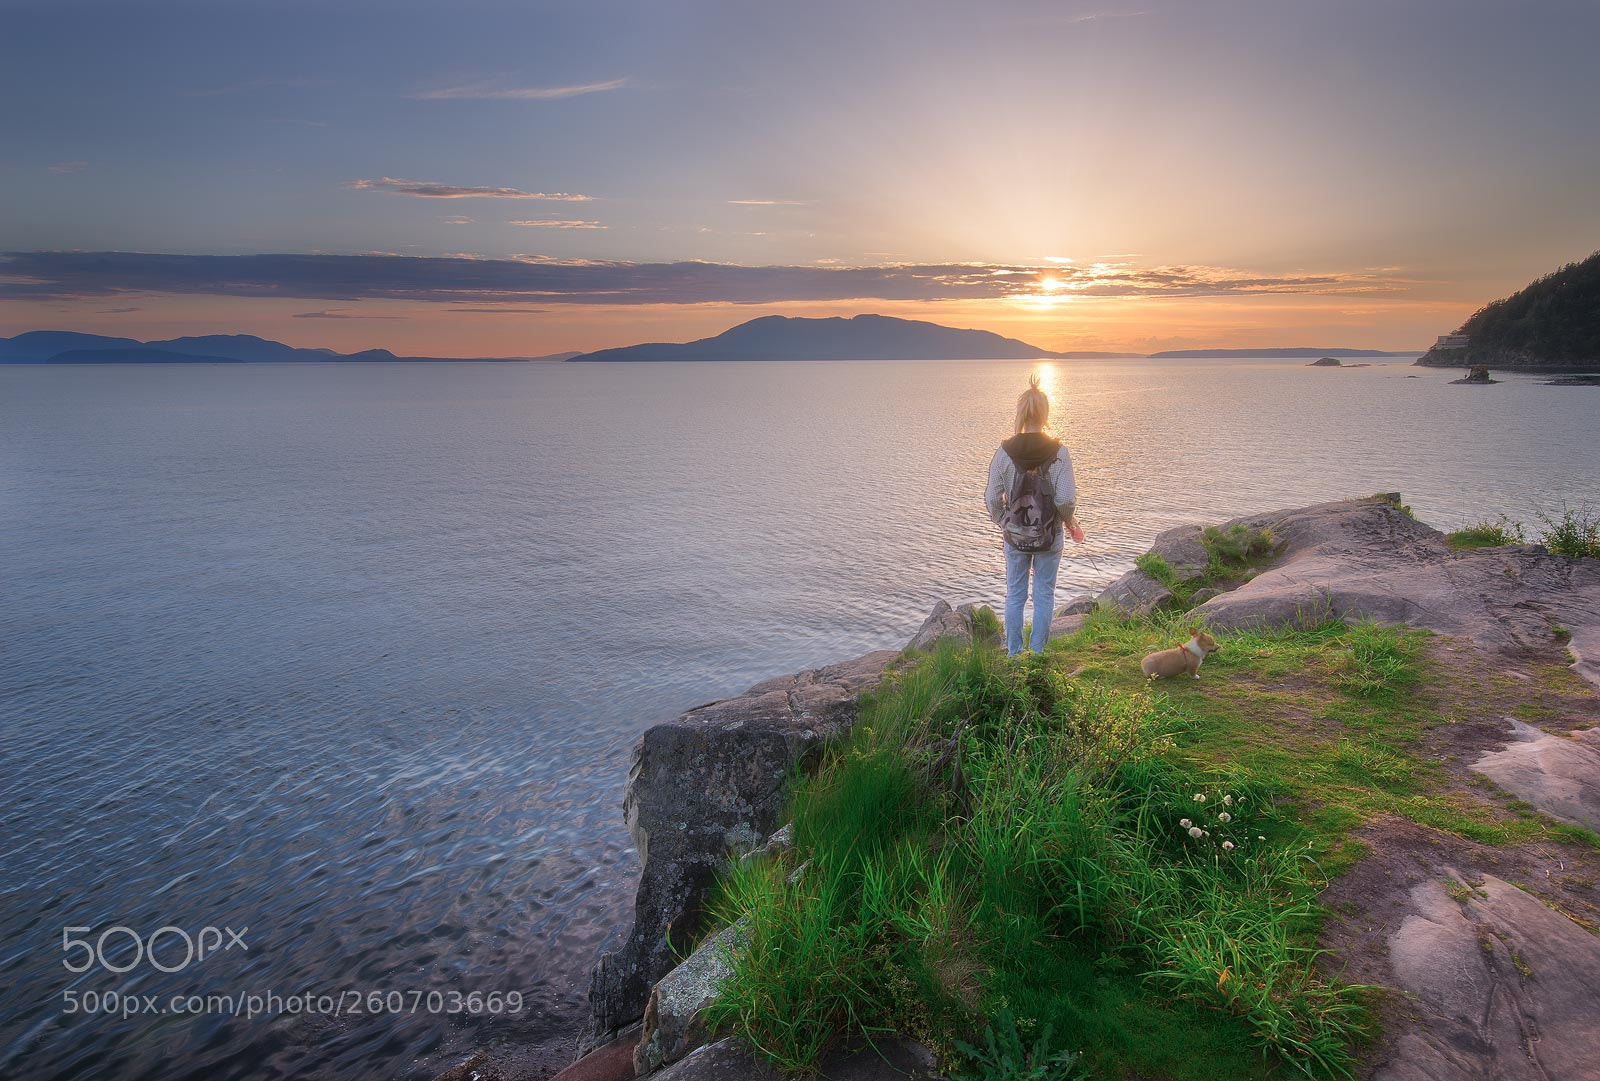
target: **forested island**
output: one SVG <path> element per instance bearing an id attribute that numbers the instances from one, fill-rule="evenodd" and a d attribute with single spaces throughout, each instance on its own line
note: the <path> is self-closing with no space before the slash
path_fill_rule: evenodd
<path id="1" fill-rule="evenodd" d="M 1600 370 L 1600 250 L 1580 262 L 1571 263 L 1538 279 L 1512 295 L 1481 307 L 1452 335 L 1448 335 L 1414 362 L 1420 365 L 1455 367 L 1485 366 L 1503 370 Z"/>

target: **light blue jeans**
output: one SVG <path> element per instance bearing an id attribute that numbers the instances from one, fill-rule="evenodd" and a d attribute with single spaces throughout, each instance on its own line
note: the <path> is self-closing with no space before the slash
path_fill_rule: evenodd
<path id="1" fill-rule="evenodd" d="M 1032 576 L 1033 604 L 1033 622 L 1030 646 L 1034 652 L 1042 652 L 1050 634 L 1050 626 L 1054 611 L 1054 592 L 1062 553 L 1060 549 L 1053 551 L 1032 553 L 1015 551 L 1009 544 L 1004 544 L 1007 569 L 1007 584 L 1004 623 L 1007 653 L 1012 656 L 1022 651 L 1022 642 L 1024 607 L 1029 591 L 1030 569 Z"/>

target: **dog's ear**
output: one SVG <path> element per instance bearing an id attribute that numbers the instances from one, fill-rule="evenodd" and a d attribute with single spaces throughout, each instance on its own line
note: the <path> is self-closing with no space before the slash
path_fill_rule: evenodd
<path id="1" fill-rule="evenodd" d="M 1200 632 L 1198 626 L 1191 626 L 1189 629 L 1192 636 L 1198 636 Z"/>

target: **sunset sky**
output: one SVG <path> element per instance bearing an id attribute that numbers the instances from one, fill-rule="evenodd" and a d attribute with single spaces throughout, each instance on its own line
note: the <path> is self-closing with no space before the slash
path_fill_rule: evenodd
<path id="1" fill-rule="evenodd" d="M 0 335 L 63 328 L 144 338 L 245 331 L 299 345 L 437 355 L 520 355 L 707 336 L 756 315 L 890 314 L 999 331 L 1056 350 L 1311 345 L 1420 349 L 1485 303 L 1600 247 L 1599 5 L 1591 2 L 1112 0 L 1100 2 L 529 2 L 8 0 L 0 43 Z"/>

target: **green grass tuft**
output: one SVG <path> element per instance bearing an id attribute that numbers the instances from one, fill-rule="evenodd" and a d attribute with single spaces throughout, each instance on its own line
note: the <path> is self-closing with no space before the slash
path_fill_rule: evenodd
<path id="1" fill-rule="evenodd" d="M 1185 759 L 1178 748 L 1194 735 L 1195 718 L 1165 695 L 1068 675 L 1057 652 L 1008 662 L 995 650 L 942 646 L 867 700 L 857 727 L 816 776 L 799 783 L 794 794 L 795 866 L 752 862 L 731 869 L 713 910 L 723 921 L 746 919 L 751 945 L 707 1017 L 712 1027 L 739 1033 L 780 1069 L 807 1073 L 840 1035 L 901 1031 L 929 1042 L 947 1063 L 986 1076 L 1056 1077 L 1076 1068 L 1186 1079 L 1258 1075 L 1273 1062 L 1319 1076 L 1349 1073 L 1352 1046 L 1370 1030 L 1362 993 L 1317 975 L 1315 897 L 1325 883 L 1301 828 L 1276 808 L 1281 783 L 1269 769 L 1221 768 Z M 1349 642 L 1339 670 L 1366 694 L 1388 694 L 1403 681 L 1379 637 Z M 1130 646 L 1167 628 L 1093 612 L 1076 644 Z M 1049 1032 L 1072 1034 L 1071 1058 L 1049 1047 Z M 1356 767 L 1401 773 L 1369 750 Z"/>
<path id="2" fill-rule="evenodd" d="M 1525 538 L 1523 527 L 1502 515 L 1494 520 L 1486 520 L 1446 535 L 1446 545 L 1455 550 L 1463 550 L 1498 546 L 1523 542 Z"/>
<path id="3" fill-rule="evenodd" d="M 1558 515 L 1539 510 L 1536 514 L 1542 526 L 1537 535 L 1537 542 L 1553 553 L 1574 557 L 1589 558 L 1600 558 L 1600 515 L 1590 513 L 1586 505 L 1577 509 L 1564 505 Z"/>
<path id="4" fill-rule="evenodd" d="M 1191 608 L 1193 595 L 1200 589 L 1226 583 L 1238 579 L 1276 555 L 1280 542 L 1270 527 L 1255 529 L 1239 524 L 1225 531 L 1209 526 L 1200 533 L 1199 542 L 1207 555 L 1208 563 L 1200 573 L 1184 579 L 1159 553 L 1151 551 L 1140 555 L 1135 562 L 1136 569 L 1169 589 L 1179 609 Z"/>

